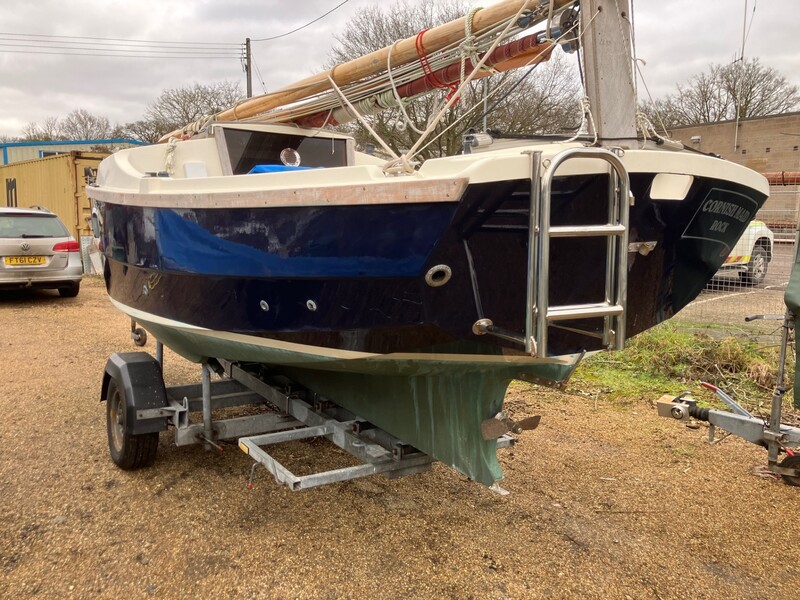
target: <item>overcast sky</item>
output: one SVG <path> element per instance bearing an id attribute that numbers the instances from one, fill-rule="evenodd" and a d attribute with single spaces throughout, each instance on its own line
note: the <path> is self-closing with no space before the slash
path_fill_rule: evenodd
<path id="1" fill-rule="evenodd" d="M 234 56 L 206 59 L 96 57 L 97 52 L 109 41 L 98 40 L 80 51 L 90 56 L 64 56 L 66 48 L 48 48 L 41 42 L 7 34 L 28 34 L 177 42 L 242 43 L 246 37 L 256 39 L 279 35 L 313 20 L 338 5 L 343 0 L 102 0 L 36 0 L 20 2 L 5 1 L 0 4 L 0 135 L 19 136 L 25 124 L 63 116 L 79 107 L 108 118 L 113 125 L 141 119 L 146 105 L 166 89 L 225 80 L 239 81 L 244 91 L 245 79 L 239 59 Z M 683 83 L 713 63 L 728 63 L 736 57 L 741 47 L 745 0 L 635 0 L 634 13 L 638 56 L 646 61 L 644 72 L 649 89 L 657 98 L 673 91 L 676 83 Z M 341 33 L 350 17 L 375 0 L 351 0 L 318 22 L 278 41 L 253 42 L 254 61 L 270 91 L 321 70 L 337 33 Z M 747 20 L 751 25 L 744 53 L 781 72 L 794 84 L 800 84 L 800 32 L 796 22 L 798 0 L 747 0 Z M 254 75 L 254 93 L 263 92 L 262 85 Z M 66 46 L 70 37 L 49 40 Z M 483 7 L 494 3 L 490 0 L 474 1 Z M 44 50 L 53 54 L 32 54 Z"/>

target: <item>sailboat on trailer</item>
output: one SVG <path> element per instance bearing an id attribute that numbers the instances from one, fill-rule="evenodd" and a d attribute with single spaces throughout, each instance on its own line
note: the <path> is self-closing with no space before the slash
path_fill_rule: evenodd
<path id="1" fill-rule="evenodd" d="M 504 393 L 511 378 L 556 384 L 568 378 L 584 352 L 623 346 L 626 339 L 670 317 L 693 300 L 717 270 L 768 195 L 765 178 L 739 166 L 647 134 L 637 137 L 629 41 L 614 10 L 599 11 L 592 0 L 580 5 L 594 136 L 570 140 L 469 138 L 468 153 L 413 164 L 411 153 L 388 161 L 357 151 L 354 140 L 325 128 L 386 105 L 386 89 L 379 82 L 396 68 L 392 96 L 401 99 L 430 91 L 431 75 L 450 83 L 464 64 L 464 86 L 488 65 L 500 70 L 545 59 L 551 43 L 543 33 L 523 35 L 535 25 L 572 8 L 572 2 L 508 0 L 423 34 L 429 68 L 422 80 L 414 74 L 420 58 L 413 38 L 237 107 L 175 133 L 168 143 L 120 151 L 100 164 L 96 185 L 86 191 L 98 207 L 106 262 L 105 277 L 111 301 L 172 350 L 195 362 L 213 359 L 264 364 L 482 483 L 493 486 L 502 476 L 496 456 Z M 455 51 L 466 24 L 482 43 L 476 55 L 465 58 Z M 576 27 L 572 11 L 561 28 Z"/>

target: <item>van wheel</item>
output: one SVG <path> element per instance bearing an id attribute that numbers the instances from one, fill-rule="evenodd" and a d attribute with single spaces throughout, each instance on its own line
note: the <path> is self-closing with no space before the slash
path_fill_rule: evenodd
<path id="1" fill-rule="evenodd" d="M 768 258 L 767 251 L 761 246 L 756 246 L 753 250 L 750 260 L 747 265 L 745 272 L 740 273 L 740 277 L 742 282 L 749 285 L 759 285 L 765 280 L 768 267 Z"/>

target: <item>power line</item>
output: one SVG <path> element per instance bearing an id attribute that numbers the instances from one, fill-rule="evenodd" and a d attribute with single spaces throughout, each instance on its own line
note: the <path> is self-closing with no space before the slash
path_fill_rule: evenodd
<path id="1" fill-rule="evenodd" d="M 243 44 L 231 42 L 190 42 L 159 40 L 148 40 L 117 38 L 0 32 L 0 53 L 10 53 L 77 56 L 137 58 L 207 59 L 212 58 L 242 58 Z M 275 40 L 295 33 L 319 21 L 350 1 L 344 0 L 333 8 L 301 26 L 279 35 L 251 40 L 255 42 Z M 32 48 L 29 50 L 14 50 L 6 48 Z M 64 52 L 54 52 L 50 50 L 64 50 Z"/>
<path id="2" fill-rule="evenodd" d="M 143 49 L 139 50 L 127 49 L 101 48 L 96 50 L 95 54 L 99 56 L 113 56 L 117 54 L 104 54 L 107 53 L 129 53 L 133 55 L 148 55 L 152 54 L 175 55 L 195 55 L 199 54 L 222 57 L 237 57 L 241 56 L 241 52 L 223 51 L 217 51 L 197 49 L 176 50 L 164 49 Z M 0 48 L 4 47 L 17 48 L 34 48 L 42 50 L 53 50 L 57 49 L 68 50 L 84 50 L 88 51 L 96 49 L 89 47 L 61 46 L 62 45 L 43 45 L 20 43 L 8 43 L 0 42 Z"/>
<path id="3" fill-rule="evenodd" d="M 303 29 L 324 18 L 348 2 L 350 0 L 344 0 L 344 1 L 320 16 L 305 24 L 292 30 L 279 35 L 265 38 L 250 40 L 253 42 L 258 42 L 269 41 L 285 37 Z"/>
<path id="4" fill-rule="evenodd" d="M 232 52 L 238 50 L 243 45 L 219 47 L 207 47 L 200 45 L 182 45 L 178 46 L 157 44 L 149 45 L 141 45 L 126 43 L 113 43 L 82 41 L 59 41 L 27 39 L 6 37 L 0 32 L 0 41 L 10 42 L 2 45 L 10 46 L 14 45 L 25 46 L 28 42 L 40 44 L 46 47 L 67 48 L 86 49 L 86 47 L 112 51 L 120 48 L 133 51 L 192 51 L 215 52 Z"/>
<path id="5" fill-rule="evenodd" d="M 253 61 L 259 81 L 261 84 L 264 94 L 267 94 L 267 90 L 265 82 L 260 70 L 260 69 L 256 61 L 255 62 L 255 57 L 253 57 Z"/>
<path id="6" fill-rule="evenodd" d="M 8 36 L 29 37 L 84 40 L 116 42 L 129 42 L 145 44 L 164 44 L 204 46 L 208 47 L 217 46 L 241 46 L 241 43 L 227 42 L 189 42 L 156 40 L 141 40 L 133 39 L 111 38 L 80 36 L 70 36 L 5 32 L 0 32 L 0 35 Z"/>
<path id="7" fill-rule="evenodd" d="M 0 48 L 0 53 L 40 54 L 45 55 L 72 56 L 85 56 L 98 58 L 100 57 L 105 58 L 109 57 L 116 58 L 133 58 L 156 59 L 204 59 L 227 58 L 219 55 L 192 55 L 186 56 L 164 55 L 121 54 L 106 54 L 87 52 L 56 52 L 32 50 L 7 50 Z M 238 54 L 234 56 L 238 59 Z"/>

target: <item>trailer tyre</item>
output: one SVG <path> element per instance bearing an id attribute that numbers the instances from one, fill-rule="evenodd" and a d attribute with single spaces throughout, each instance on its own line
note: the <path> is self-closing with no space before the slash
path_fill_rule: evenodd
<path id="1" fill-rule="evenodd" d="M 800 453 L 792 456 L 787 456 L 780 464 L 781 467 L 788 468 L 800 469 Z M 794 476 L 782 475 L 782 479 L 787 485 L 800 487 L 800 476 Z"/>
<path id="2" fill-rule="evenodd" d="M 106 403 L 107 429 L 109 449 L 112 460 L 116 465 L 125 470 L 134 470 L 152 465 L 156 457 L 159 436 L 157 432 L 134 435 L 130 433 L 130 429 L 127 425 L 127 406 L 124 390 L 113 377 L 109 382 Z"/>

